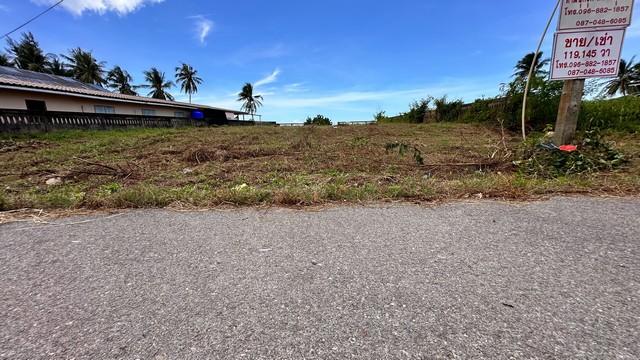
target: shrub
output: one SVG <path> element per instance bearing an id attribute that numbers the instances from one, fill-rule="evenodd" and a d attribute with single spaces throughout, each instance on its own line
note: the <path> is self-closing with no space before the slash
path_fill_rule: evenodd
<path id="1" fill-rule="evenodd" d="M 332 121 L 328 118 L 322 115 L 318 115 L 313 118 L 310 117 L 305 121 L 305 125 L 311 125 L 326 126 L 330 126 L 332 125 Z"/>
<path id="2" fill-rule="evenodd" d="M 585 130 L 596 128 L 635 132 L 640 130 L 640 97 L 628 96 L 615 99 L 607 100 L 595 100 L 583 102 L 582 110 L 579 123 L 580 128 Z"/>
<path id="3" fill-rule="evenodd" d="M 590 173 L 615 170 L 627 162 L 625 156 L 614 148 L 612 144 L 605 141 L 598 130 L 585 132 L 576 151 L 563 151 L 551 143 L 550 138 L 539 136 L 532 136 L 522 145 L 519 156 L 522 160 L 514 162 L 522 174 L 529 176 L 547 178 L 553 178 L 575 174 Z"/>
<path id="4" fill-rule="evenodd" d="M 464 103 L 462 100 L 448 101 L 447 97 L 446 95 L 441 98 L 437 99 L 434 101 L 436 117 L 436 120 L 441 122 L 444 121 L 454 121 L 458 120 L 461 116 L 463 112 L 463 107 Z"/>

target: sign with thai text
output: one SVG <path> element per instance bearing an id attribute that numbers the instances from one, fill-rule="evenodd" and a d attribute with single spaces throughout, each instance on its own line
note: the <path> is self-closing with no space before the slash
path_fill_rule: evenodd
<path id="1" fill-rule="evenodd" d="M 555 34 L 555 43 L 551 67 L 551 80 L 559 80 L 578 79 L 600 77 L 613 77 L 618 75 L 621 52 L 626 29 L 605 30 L 570 32 L 560 32 Z"/>
<path id="2" fill-rule="evenodd" d="M 562 0 L 559 26 L 558 30 L 574 30 L 595 28 L 608 27 L 628 27 L 631 23 L 634 0 Z"/>

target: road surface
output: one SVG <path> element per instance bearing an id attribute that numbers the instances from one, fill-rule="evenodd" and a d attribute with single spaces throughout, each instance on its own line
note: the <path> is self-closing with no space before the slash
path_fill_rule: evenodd
<path id="1" fill-rule="evenodd" d="M 557 198 L 546 202 L 513 205 L 495 202 L 461 203 L 438 206 L 341 207 L 318 211 L 300 211 L 281 209 L 179 213 L 161 210 L 128 212 L 119 216 L 78 217 L 56 221 L 59 225 L 12 224 L 0 226 L 0 359 L 463 359 L 472 358 L 501 359 L 640 359 L 640 199 Z"/>

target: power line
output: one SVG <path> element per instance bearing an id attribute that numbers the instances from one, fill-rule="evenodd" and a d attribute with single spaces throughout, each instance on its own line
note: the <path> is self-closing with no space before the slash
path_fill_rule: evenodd
<path id="1" fill-rule="evenodd" d="M 10 31 L 2 36 L 2 40 L 8 37 L 15 32 L 26 26 L 37 19 L 55 8 L 64 2 L 66 0 L 61 0 L 56 3 L 50 7 L 34 17 L 29 20 L 16 28 Z"/>

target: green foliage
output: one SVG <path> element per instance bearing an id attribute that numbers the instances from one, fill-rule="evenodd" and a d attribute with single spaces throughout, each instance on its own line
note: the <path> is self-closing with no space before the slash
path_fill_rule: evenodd
<path id="1" fill-rule="evenodd" d="M 198 71 L 193 68 L 192 66 L 185 63 L 182 63 L 180 67 L 176 67 L 176 78 L 177 82 L 181 85 L 181 91 L 189 95 L 189 100 L 190 104 L 192 95 L 198 92 L 198 85 L 202 84 L 202 79 L 198 75 Z"/>
<path id="2" fill-rule="evenodd" d="M 167 81 L 164 72 L 160 72 L 156 67 L 144 72 L 145 80 L 148 84 L 141 86 L 151 90 L 148 94 L 148 96 L 156 99 L 173 101 L 174 97 L 168 92 L 174 85 L 172 81 Z"/>
<path id="3" fill-rule="evenodd" d="M 427 97 L 422 99 L 417 100 L 410 104 L 410 108 L 408 112 L 393 117 L 389 117 L 383 112 L 376 114 L 375 120 L 379 123 L 412 123 L 412 124 L 425 122 L 425 118 L 429 110 L 429 107 L 434 98 L 430 97 Z"/>
<path id="4" fill-rule="evenodd" d="M 493 122 L 504 117 L 503 111 L 504 109 L 504 99 L 498 98 L 492 98 L 488 99 L 478 99 L 464 110 L 458 120 L 465 123 L 484 122 Z"/>
<path id="5" fill-rule="evenodd" d="M 310 117 L 306 119 L 305 124 L 306 125 L 328 126 L 332 126 L 332 121 L 328 118 L 322 115 L 318 115 L 313 118 Z"/>
<path id="6" fill-rule="evenodd" d="M 395 142 L 391 143 L 387 143 L 385 146 L 385 150 L 388 152 L 393 151 L 397 151 L 400 156 L 404 156 L 407 152 L 411 151 L 413 158 L 418 165 L 424 165 L 424 159 L 421 150 L 415 146 L 400 142 Z"/>
<path id="7" fill-rule="evenodd" d="M 437 121 L 442 122 L 455 121 L 459 119 L 462 114 L 464 102 L 461 100 L 449 101 L 446 95 L 442 97 L 434 100 L 435 109 L 436 117 Z"/>
<path id="8" fill-rule="evenodd" d="M 0 66 L 4 66 L 9 67 L 14 65 L 8 55 L 1 53 L 0 54 Z"/>
<path id="9" fill-rule="evenodd" d="M 634 62 L 636 57 L 633 57 L 629 60 L 621 59 L 619 65 L 619 74 L 614 78 L 606 80 L 603 83 L 602 95 L 611 97 L 619 93 L 624 96 L 638 94 L 638 88 L 636 85 L 639 80 L 640 82 L 640 64 Z"/>
<path id="10" fill-rule="evenodd" d="M 39 72 L 45 72 L 47 67 L 48 61 L 47 57 L 44 52 L 40 47 L 39 43 L 35 40 L 34 35 L 30 32 L 26 33 L 23 33 L 20 41 L 16 41 L 10 38 L 8 40 L 8 47 L 7 49 L 13 58 L 13 62 L 17 68 Z"/>
<path id="11" fill-rule="evenodd" d="M 125 70 L 123 70 L 120 66 L 116 66 L 108 72 L 106 80 L 108 82 L 107 87 L 113 90 L 117 91 L 121 94 L 130 95 L 138 95 L 135 89 L 137 87 L 131 84 L 133 80 L 132 76 Z"/>
<path id="12" fill-rule="evenodd" d="M 426 114 L 429 110 L 429 106 L 433 99 L 431 97 L 427 97 L 413 102 L 410 106 L 409 112 L 403 115 L 406 120 L 406 122 L 411 123 L 424 123 Z"/>
<path id="13" fill-rule="evenodd" d="M 374 114 L 374 121 L 378 123 L 383 123 L 388 122 L 389 117 L 387 116 L 385 111 L 379 111 L 378 113 Z"/>
<path id="14" fill-rule="evenodd" d="M 534 65 L 533 75 L 536 77 L 545 77 L 548 73 L 544 68 L 550 63 L 550 59 L 543 59 L 543 52 L 539 52 L 536 57 L 535 51 L 527 54 L 516 64 L 515 69 L 514 75 L 517 79 L 525 81 L 531 71 L 532 65 Z M 535 58 L 535 64 L 534 61 L 534 56 Z"/>
<path id="15" fill-rule="evenodd" d="M 542 78 L 534 78 L 531 82 L 531 87 L 528 99 L 526 115 L 527 121 L 527 125 L 530 129 L 539 130 L 543 129 L 546 125 L 555 122 L 562 92 L 563 82 L 559 81 L 548 81 Z M 504 92 L 505 104 L 503 111 L 505 123 L 505 127 L 512 130 L 520 129 L 521 123 L 522 108 L 524 93 L 524 82 L 516 80 L 509 84 Z"/>
<path id="16" fill-rule="evenodd" d="M 88 84 L 102 85 L 106 83 L 104 76 L 104 62 L 97 61 L 94 57 L 91 51 L 86 51 L 80 48 L 76 48 L 69 51 L 69 55 L 62 55 L 69 62 L 69 66 L 71 70 L 71 73 L 75 79 Z"/>
<path id="17" fill-rule="evenodd" d="M 562 151 L 553 145 L 548 138 L 539 135 L 530 137 L 521 147 L 519 156 L 522 160 L 514 162 L 521 173 L 527 176 L 545 178 L 555 178 L 570 175 L 616 170 L 628 161 L 623 154 L 615 149 L 612 144 L 605 141 L 597 129 L 584 133 L 577 151 L 571 152 Z"/>
<path id="18" fill-rule="evenodd" d="M 254 94 L 254 86 L 250 83 L 246 83 L 243 87 L 241 91 L 238 95 L 237 101 L 243 102 L 242 109 L 252 115 L 252 118 L 256 113 L 258 108 L 262 106 L 262 102 L 264 99 L 262 95 Z"/>
<path id="19" fill-rule="evenodd" d="M 635 132 L 640 131 L 640 97 L 628 96 L 615 99 L 607 100 L 595 100 L 583 102 L 579 124 L 580 128 L 584 130 L 596 128 L 605 129 L 613 129 L 621 131 Z"/>

